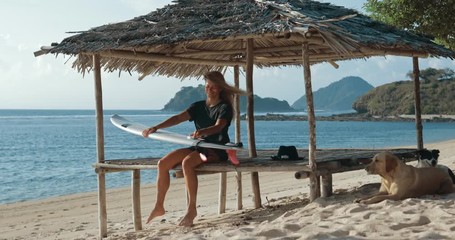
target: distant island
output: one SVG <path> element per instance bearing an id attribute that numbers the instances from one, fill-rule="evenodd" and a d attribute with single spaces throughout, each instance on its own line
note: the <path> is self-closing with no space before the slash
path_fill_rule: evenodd
<path id="1" fill-rule="evenodd" d="M 314 92 L 315 106 L 317 110 L 330 111 L 352 111 L 352 103 L 358 98 L 374 87 L 361 78 L 357 77 L 346 77 Z M 254 95 L 255 112 L 268 113 L 272 112 L 276 113 L 283 112 L 288 112 L 305 111 L 307 107 L 306 104 L 306 97 L 305 95 L 300 98 L 290 106 L 288 102 L 284 100 L 279 100 L 275 98 L 266 97 L 264 98 L 257 95 Z M 205 99 L 205 92 L 203 84 L 196 87 L 182 87 L 168 103 L 164 105 L 163 111 L 181 111 L 187 108 L 189 103 Z M 246 97 L 241 95 L 240 102 L 240 112 L 246 112 Z"/>
<path id="2" fill-rule="evenodd" d="M 361 121 L 359 122 L 368 121 L 382 121 L 380 122 L 389 121 L 415 122 L 415 115 L 380 116 L 374 116 L 367 113 L 345 113 L 328 116 L 316 116 L 316 121 Z M 274 113 L 269 113 L 264 115 L 255 115 L 254 117 L 255 121 L 308 121 L 308 117 L 305 115 L 293 115 Z M 455 122 L 455 115 L 422 115 L 422 121 L 427 122 Z M 246 114 L 241 115 L 241 120 L 246 120 Z"/>
<path id="3" fill-rule="evenodd" d="M 414 82 L 410 80 L 394 82 L 374 87 L 360 77 L 351 76 L 344 78 L 314 92 L 314 102 L 316 110 L 323 110 L 331 112 L 351 112 L 329 116 L 317 116 L 318 120 L 337 121 L 412 121 L 415 114 L 414 99 Z M 427 116 L 424 121 L 454 121 L 455 109 L 455 74 L 453 70 L 428 68 L 421 71 L 421 114 Z M 306 95 L 300 98 L 290 106 L 287 101 L 270 98 L 264 98 L 254 95 L 255 113 L 269 113 L 256 115 L 254 120 L 299 120 L 306 121 L 306 115 L 291 115 L 288 113 L 306 111 Z M 196 87 L 184 87 L 166 104 L 162 110 L 167 111 L 181 111 L 187 108 L 189 103 L 205 99 L 205 93 L 203 84 Z M 246 96 L 241 96 L 241 112 L 246 112 Z M 410 72 L 407 77 L 412 77 Z M 242 115 L 243 120 L 246 115 Z M 288 114 L 279 114 L 284 112 Z"/>
<path id="4" fill-rule="evenodd" d="M 314 92 L 313 91 L 314 106 L 316 110 L 331 111 L 344 111 L 353 110 L 352 104 L 355 100 L 369 91 L 374 88 L 373 86 L 363 79 L 359 77 L 353 76 L 348 76 L 350 77 L 345 77 L 338 81 L 332 83 L 326 87 L 320 89 Z M 296 101 L 291 105 L 293 109 L 300 110 L 306 110 L 307 108 L 306 96 L 304 95 Z"/>
<path id="5" fill-rule="evenodd" d="M 176 93 L 174 97 L 164 106 L 163 111 L 182 111 L 188 107 L 190 103 L 200 100 L 205 100 L 205 89 L 203 85 L 200 85 L 196 87 L 182 87 L 180 91 Z M 264 98 L 254 95 L 254 102 L 255 112 L 292 112 L 297 111 L 291 107 L 288 102 L 284 100 L 280 100 L 273 98 Z M 240 96 L 240 111 L 245 113 L 246 109 L 246 96 Z"/>

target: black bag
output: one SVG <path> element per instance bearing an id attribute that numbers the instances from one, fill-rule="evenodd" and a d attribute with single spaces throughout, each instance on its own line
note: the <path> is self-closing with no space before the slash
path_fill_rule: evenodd
<path id="1" fill-rule="evenodd" d="M 299 157 L 298 154 L 297 150 L 295 146 L 280 146 L 277 155 L 270 157 L 274 160 L 300 160 L 304 159 L 303 157 Z M 283 156 L 288 156 L 284 158 L 283 157 Z"/>

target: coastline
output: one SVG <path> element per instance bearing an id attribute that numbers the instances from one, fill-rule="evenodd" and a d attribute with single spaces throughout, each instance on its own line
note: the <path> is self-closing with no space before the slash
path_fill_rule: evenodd
<path id="1" fill-rule="evenodd" d="M 244 210 L 235 210 L 237 202 L 235 192 L 235 174 L 228 174 L 227 214 L 217 215 L 218 199 L 218 174 L 199 176 L 198 216 L 193 228 L 176 227 L 177 220 L 185 213 L 184 188 L 183 179 L 173 179 L 166 201 L 166 214 L 163 218 L 155 220 L 151 225 L 143 225 L 144 231 L 135 232 L 132 222 L 130 188 L 108 189 L 108 239 L 163 239 L 216 238 L 227 239 L 232 237 L 262 239 L 296 237 L 303 239 L 353 237 L 357 239 L 370 238 L 388 239 L 393 238 L 405 239 L 432 238 L 449 239 L 455 229 L 455 223 L 452 219 L 455 212 L 455 194 L 443 196 L 430 196 L 394 202 L 390 201 L 367 206 L 351 203 L 356 196 L 377 190 L 377 184 L 380 180 L 379 176 L 368 175 L 362 170 L 333 174 L 334 188 L 334 195 L 325 199 L 321 198 L 312 203 L 308 203 L 309 180 L 296 180 L 291 173 L 260 173 L 261 193 L 263 208 L 253 209 L 251 185 L 249 181 L 249 174 L 243 174 L 243 200 Z M 98 239 L 98 223 L 97 192 L 90 192 L 39 200 L 0 205 L 0 239 Z M 448 141 L 426 144 L 425 148 L 441 150 L 440 163 L 455 169 L 455 138 Z M 142 220 L 148 215 L 154 201 L 155 185 L 145 185 L 141 187 Z"/>
<path id="2" fill-rule="evenodd" d="M 368 114 L 350 113 L 345 113 L 341 114 L 337 114 L 328 116 L 316 116 L 316 121 L 404 121 L 408 122 L 415 121 L 415 116 L 413 115 L 382 116 L 376 116 Z M 263 115 L 255 115 L 254 117 L 255 121 L 307 121 L 308 117 L 304 115 L 282 114 L 278 113 L 267 113 Z M 455 115 L 435 114 L 428 114 L 426 115 L 422 115 L 422 121 L 427 122 L 455 122 Z M 241 115 L 241 120 L 246 120 L 246 114 Z"/>

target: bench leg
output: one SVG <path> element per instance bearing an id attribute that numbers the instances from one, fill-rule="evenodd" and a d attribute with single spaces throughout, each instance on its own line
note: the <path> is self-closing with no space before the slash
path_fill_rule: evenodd
<path id="1" fill-rule="evenodd" d="M 105 174 L 103 171 L 99 171 L 97 175 L 98 179 L 98 210 L 99 216 L 98 215 L 99 226 L 99 235 L 100 239 L 107 237 L 107 215 L 106 194 L 106 185 Z"/>
<path id="2" fill-rule="evenodd" d="M 142 230 L 141 212 L 140 191 L 140 170 L 133 170 L 132 173 L 132 200 L 133 220 L 135 231 Z"/>
<path id="3" fill-rule="evenodd" d="M 312 202 L 318 198 L 319 198 L 321 194 L 320 189 L 320 178 L 314 172 L 310 172 L 309 176 L 310 184 L 310 202 Z"/>
<path id="4" fill-rule="evenodd" d="M 218 213 L 220 214 L 225 213 L 226 207 L 226 201 L 227 183 L 227 173 L 225 172 L 221 172 L 223 173 L 220 173 L 219 192 L 219 208 Z"/>
<path id="5" fill-rule="evenodd" d="M 259 180 L 259 176 L 258 172 L 251 172 L 252 187 L 254 196 L 253 200 L 254 204 L 254 206 L 256 209 L 261 207 L 261 200 L 260 191 Z"/>
<path id="6" fill-rule="evenodd" d="M 321 175 L 322 181 L 322 197 L 327 197 L 331 196 L 333 192 L 332 185 L 332 174 L 324 174 L 326 175 Z"/>
<path id="7" fill-rule="evenodd" d="M 237 210 L 239 210 L 243 209 L 243 204 L 242 200 L 243 196 L 242 187 L 242 173 L 240 172 L 236 172 L 237 191 Z"/>

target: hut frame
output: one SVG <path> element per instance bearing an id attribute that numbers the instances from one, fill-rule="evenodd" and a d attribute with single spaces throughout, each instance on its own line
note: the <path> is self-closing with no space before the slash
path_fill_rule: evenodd
<path id="1" fill-rule="evenodd" d="M 247 108 L 248 156 L 244 156 L 239 167 L 223 164 L 205 164 L 197 168 L 198 172 L 220 173 L 220 198 L 219 212 L 225 212 L 226 172 L 237 172 L 238 209 L 242 208 L 241 172 L 251 172 L 255 208 L 261 207 L 258 171 L 294 171 L 298 177 L 310 179 L 310 201 L 320 197 L 322 183 L 322 196 L 330 196 L 332 192 L 332 173 L 360 169 L 373 152 L 352 149 L 353 155 L 344 150 L 336 152 L 316 149 L 316 123 L 312 93 L 311 64 L 326 62 L 338 69 L 337 61 L 388 55 L 412 57 L 413 67 L 417 144 L 416 149 L 393 149 L 404 158 L 412 159 L 417 151 L 423 149 L 423 140 L 420 107 L 420 88 L 418 58 L 433 56 L 455 59 L 455 52 L 433 43 L 430 39 L 397 29 L 375 21 L 352 10 L 330 4 L 307 0 L 271 1 L 260 0 L 252 1 L 230 0 L 178 0 L 175 4 L 169 5 L 148 14 L 128 21 L 97 27 L 65 39 L 60 43 L 42 47 L 34 56 L 39 56 L 47 53 L 77 56 L 72 66 L 83 74 L 93 70 L 96 105 L 96 117 L 97 161 L 94 165 L 98 179 L 99 237 L 107 237 L 106 173 L 116 171 L 132 171 L 133 222 L 136 230 L 142 230 L 140 204 L 140 170 L 156 168 L 156 160 L 142 159 L 106 160 L 104 153 L 103 101 L 101 71 L 138 71 L 140 80 L 150 75 L 165 75 L 179 78 L 198 77 L 210 70 L 224 70 L 228 67 L 234 67 L 234 82 L 238 87 L 240 67 L 246 72 Z M 307 102 L 309 145 L 307 150 L 298 150 L 308 156 L 308 163 L 269 163 L 261 154 L 268 151 L 256 149 L 254 129 L 253 66 L 261 68 L 279 66 L 302 66 Z M 239 98 L 236 102 L 235 139 L 240 142 Z M 356 166 L 345 167 L 340 164 L 347 157 L 355 159 Z"/>

